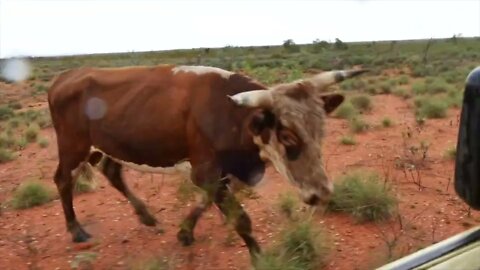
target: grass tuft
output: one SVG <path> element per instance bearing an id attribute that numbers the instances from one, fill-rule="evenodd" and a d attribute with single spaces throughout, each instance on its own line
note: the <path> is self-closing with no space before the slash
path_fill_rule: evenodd
<path id="1" fill-rule="evenodd" d="M 393 121 L 390 118 L 386 117 L 382 119 L 382 126 L 385 127 L 390 127 L 393 125 Z"/>
<path id="2" fill-rule="evenodd" d="M 0 164 L 3 163 L 5 163 L 14 160 L 16 157 L 14 153 L 9 149 L 0 147 Z"/>
<path id="3" fill-rule="evenodd" d="M 344 102 L 335 110 L 334 115 L 335 117 L 345 119 L 349 119 L 353 117 L 353 116 L 357 114 L 357 111 L 351 102 L 345 101 L 347 102 Z"/>
<path id="4" fill-rule="evenodd" d="M 38 138 L 37 142 L 41 148 L 45 148 L 48 147 L 49 143 L 48 139 L 43 137 L 39 138 Z"/>
<path id="5" fill-rule="evenodd" d="M 54 191 L 45 184 L 39 181 L 35 180 L 31 180 L 23 183 L 17 188 L 14 194 L 11 202 L 13 207 L 16 209 L 23 209 L 41 205 L 45 204 L 51 201 L 56 197 Z"/>
<path id="6" fill-rule="evenodd" d="M 358 95 L 351 98 L 351 104 L 357 109 L 361 111 L 369 111 L 372 109 L 372 105 L 371 98 L 367 95 Z"/>
<path id="7" fill-rule="evenodd" d="M 355 145 L 357 143 L 354 137 L 349 135 L 347 136 L 343 136 L 340 140 L 341 144 L 346 145 Z"/>
<path id="8" fill-rule="evenodd" d="M 33 142 L 37 139 L 40 128 L 37 123 L 30 123 L 25 131 L 25 137 L 28 142 Z"/>
<path id="9" fill-rule="evenodd" d="M 438 98 L 419 98 L 415 100 L 415 104 L 417 107 L 416 112 L 417 116 L 421 117 L 430 118 L 430 119 L 435 118 L 445 118 L 447 115 L 448 104 L 445 101 Z"/>
<path id="10" fill-rule="evenodd" d="M 292 218 L 295 209 L 298 205 L 298 202 L 294 195 L 290 193 L 284 193 L 286 194 L 281 194 L 279 198 L 278 206 L 282 213 L 284 213 L 288 218 Z"/>
<path id="11" fill-rule="evenodd" d="M 389 218 L 394 214 L 397 201 L 389 186 L 380 181 L 380 177 L 375 173 L 367 172 L 358 170 L 349 173 L 343 176 L 340 180 L 335 183 L 334 192 L 331 200 L 328 205 L 329 210 L 349 213 L 353 216 L 360 222 L 385 220 Z"/>
<path id="12" fill-rule="evenodd" d="M 450 147 L 446 149 L 444 153 L 444 157 L 445 159 L 454 160 L 456 159 L 456 147 Z"/>
<path id="13" fill-rule="evenodd" d="M 362 118 L 356 116 L 351 118 L 350 117 L 349 124 L 350 130 L 355 133 L 360 133 L 364 132 L 369 128 L 369 124 L 362 119 Z"/>
<path id="14" fill-rule="evenodd" d="M 279 243 L 261 254 L 255 264 L 255 269 L 260 270 L 307 270 L 320 269 L 326 265 L 326 259 L 330 252 L 330 247 L 327 232 L 321 227 L 307 220 L 300 221 L 291 223 L 287 228 L 282 231 Z"/>

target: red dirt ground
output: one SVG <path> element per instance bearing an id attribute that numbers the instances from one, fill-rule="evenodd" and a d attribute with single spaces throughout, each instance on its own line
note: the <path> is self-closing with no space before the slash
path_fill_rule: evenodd
<path id="1" fill-rule="evenodd" d="M 358 224 L 346 214 L 318 213 L 314 220 L 328 229 L 331 235 L 333 247 L 326 269 L 371 269 L 387 262 L 386 258 L 388 251 L 386 243 L 390 240 L 398 240 L 395 250 L 395 256 L 407 254 L 464 230 L 478 222 L 480 215 L 473 211 L 469 217 L 467 206 L 453 192 L 453 161 L 443 158 L 445 149 L 456 144 L 459 110 L 450 110 L 447 118 L 439 120 L 427 120 L 423 127 L 418 128 L 409 102 L 391 95 L 380 95 L 373 98 L 374 109 L 364 116 L 367 121 L 377 126 L 363 134 L 355 135 L 358 144 L 351 146 L 341 145 L 338 140 L 349 131 L 346 120 L 329 118 L 327 124 L 327 134 L 324 144 L 324 160 L 326 168 L 332 178 L 336 178 L 346 172 L 358 167 L 377 171 L 393 185 L 400 201 L 399 209 L 401 220 L 394 219 L 390 222 Z M 181 203 L 177 198 L 178 176 L 145 174 L 127 169 L 125 173 L 128 184 L 137 195 L 144 199 L 160 223 L 161 230 L 147 227 L 139 223 L 129 203 L 97 173 L 98 188 L 95 192 L 76 196 L 74 204 L 79 220 L 94 237 L 92 245 L 73 244 L 65 228 L 63 213 L 58 199 L 46 205 L 24 210 L 3 209 L 0 213 L 0 269 L 71 269 L 70 263 L 78 253 L 88 251 L 94 252 L 99 256 L 93 263 L 93 269 L 126 269 L 135 261 L 158 255 L 176 256 L 178 269 L 250 269 L 248 251 L 236 234 L 224 224 L 220 211 L 213 207 L 201 218 L 195 230 L 196 242 L 190 247 L 182 247 L 175 238 L 180 222 L 188 212 L 193 202 Z M 9 199 L 14 189 L 23 181 L 30 178 L 36 178 L 54 187 L 53 175 L 57 159 L 55 137 L 52 127 L 42 131 L 51 144 L 43 150 L 36 145 L 29 145 L 15 161 L 0 165 L 0 202 Z M 293 188 L 273 170 L 269 169 L 263 182 L 255 189 L 259 197 L 242 201 L 253 222 L 255 236 L 264 249 L 271 243 L 286 220 L 277 208 L 278 195 Z M 405 173 L 397 167 L 405 157 L 406 146 L 401 133 L 409 131 L 413 137 L 406 143 L 418 145 L 421 140 L 427 141 L 431 147 L 420 171 L 422 189 L 410 178 L 416 174 Z M 389 128 L 381 128 L 382 117 L 390 117 L 396 125 Z M 36 102 L 29 98 L 25 103 Z"/>

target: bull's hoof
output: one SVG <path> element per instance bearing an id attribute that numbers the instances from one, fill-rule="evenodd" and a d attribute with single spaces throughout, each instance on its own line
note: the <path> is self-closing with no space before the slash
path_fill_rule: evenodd
<path id="1" fill-rule="evenodd" d="M 72 233 L 72 241 L 76 243 L 78 243 L 87 242 L 90 237 L 91 239 L 91 235 L 81 228 L 80 228 L 73 232 Z"/>
<path id="2" fill-rule="evenodd" d="M 181 229 L 177 234 L 177 238 L 180 243 L 184 246 L 189 246 L 193 244 L 195 240 L 192 232 L 189 232 L 185 230 Z"/>
<path id="3" fill-rule="evenodd" d="M 157 221 L 152 215 L 148 214 L 142 214 L 144 215 L 139 215 L 140 222 L 145 225 L 148 226 L 154 227 L 157 223 Z"/>

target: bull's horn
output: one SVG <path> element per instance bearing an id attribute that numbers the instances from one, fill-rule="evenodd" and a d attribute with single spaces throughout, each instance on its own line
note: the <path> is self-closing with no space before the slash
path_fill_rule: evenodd
<path id="1" fill-rule="evenodd" d="M 314 85 L 315 89 L 320 90 L 324 89 L 324 88 L 333 84 L 338 83 L 344 80 L 361 74 L 370 71 L 367 69 L 352 69 L 348 70 L 335 70 L 319 73 L 321 74 L 316 75 L 306 80 L 310 81 Z"/>
<path id="2" fill-rule="evenodd" d="M 232 96 L 227 96 L 238 105 L 242 106 L 253 107 L 271 107 L 273 103 L 271 90 L 251 90 L 253 91 L 249 91 L 236 94 Z"/>

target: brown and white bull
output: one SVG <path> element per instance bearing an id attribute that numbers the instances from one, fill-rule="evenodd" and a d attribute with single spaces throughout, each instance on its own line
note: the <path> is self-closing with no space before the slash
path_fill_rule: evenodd
<path id="1" fill-rule="evenodd" d="M 90 236 L 77 221 L 72 202 L 72 187 L 76 170 L 89 162 L 95 165 L 103 155 L 102 174 L 130 201 L 141 222 L 150 227 L 157 222 L 144 203 L 129 190 L 122 177 L 121 166 L 129 166 L 154 172 L 187 160 L 191 166 L 191 180 L 205 191 L 205 197 L 202 203 L 194 207 L 185 219 L 177 235 L 180 242 L 187 246 L 194 241 L 193 230 L 200 216 L 214 202 L 225 215 L 236 213 L 234 221 L 237 233 L 242 237 L 252 255 L 261 250 L 252 235 L 250 218 L 227 188 L 228 182 L 223 180 L 234 177 L 250 185 L 257 183 L 263 176 L 266 164 L 271 162 L 279 173 L 299 188 L 303 201 L 311 206 L 327 202 L 333 188 L 322 166 L 321 146 L 326 115 L 339 106 L 344 100 L 343 95 L 326 93 L 326 88 L 330 85 L 360 74 L 366 70 L 327 71 L 306 79 L 278 85 L 269 88 L 247 76 L 212 67 L 159 65 L 151 67 L 106 68 L 82 68 L 66 71 L 57 76 L 48 92 L 48 103 L 57 138 L 59 162 L 54 179 L 60 194 L 67 228 L 75 242 L 86 241 Z M 228 207 L 223 203 L 228 200 Z"/>

